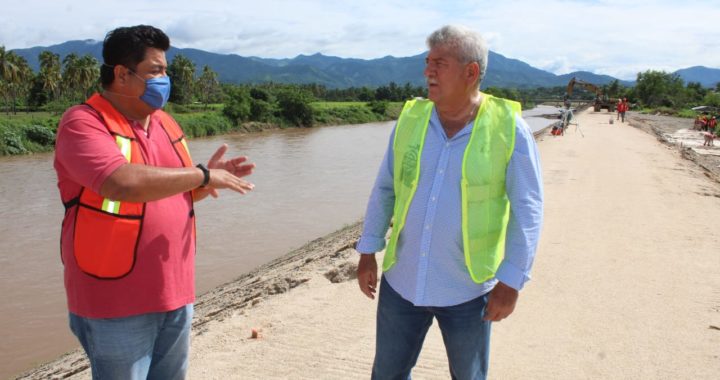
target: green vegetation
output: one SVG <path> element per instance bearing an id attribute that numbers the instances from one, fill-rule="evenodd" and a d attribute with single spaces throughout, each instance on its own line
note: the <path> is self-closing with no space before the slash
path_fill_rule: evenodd
<path id="1" fill-rule="evenodd" d="M 170 102 L 165 109 L 175 117 L 190 137 L 202 137 L 243 130 L 254 129 L 259 125 L 310 127 L 316 125 L 359 123 L 392 119 L 399 115 L 401 101 L 416 94 L 424 95 L 423 89 L 409 85 L 399 86 L 394 83 L 376 88 L 328 89 L 317 84 L 301 85 L 276 84 L 242 85 L 219 84 L 217 73 L 205 66 L 197 78 L 195 64 L 184 56 L 176 55 L 167 68 L 173 84 Z M 52 150 L 60 116 L 66 109 L 87 99 L 92 93 L 100 90 L 99 77 L 99 62 L 89 55 L 68 54 L 61 62 L 59 55 L 46 51 L 39 53 L 40 69 L 35 74 L 23 58 L 0 47 L 0 112 L 5 114 L 0 116 L 0 155 L 22 154 Z"/>
<path id="2" fill-rule="evenodd" d="M 55 134 L 59 117 L 47 114 L 41 115 L 29 114 L 31 115 L 19 115 L 12 117 L 0 118 L 0 155 L 11 155 L 24 154 L 32 152 L 44 152 L 52 150 L 55 142 Z"/>
<path id="3" fill-rule="evenodd" d="M 316 124 L 323 125 L 333 125 L 343 123 L 355 124 L 396 119 L 399 115 L 402 106 L 402 102 L 375 101 L 371 102 L 316 102 L 311 104 L 314 110 L 314 119 Z"/>
<path id="4" fill-rule="evenodd" d="M 315 125 L 326 125 L 370 122 L 395 119 L 399 116 L 404 101 L 416 97 L 427 97 L 426 88 L 409 84 L 399 85 L 393 82 L 376 88 L 360 87 L 332 89 L 316 84 L 287 84 L 269 83 L 236 85 L 219 83 L 217 74 L 206 65 L 199 73 L 192 61 L 178 54 L 169 64 L 168 73 L 173 84 L 170 102 L 165 109 L 175 117 L 190 137 L 203 137 L 243 130 L 256 129 L 258 125 L 272 125 L 282 127 L 311 127 Z M 0 155 L 19 154 L 52 150 L 56 129 L 61 113 L 71 106 L 82 102 L 94 92 L 99 90 L 99 64 L 90 54 L 81 57 L 71 53 L 61 61 L 59 56 L 48 51 L 39 54 L 40 70 L 35 74 L 24 59 L 0 46 L 0 102 L 2 106 L 0 118 Z M 611 98 L 627 97 L 632 104 L 649 112 L 659 112 L 692 118 L 695 114 L 690 108 L 699 105 L 720 107 L 720 84 L 713 90 L 704 88 L 698 83 L 685 83 L 676 75 L 654 70 L 638 74 L 636 88 L 623 87 L 617 80 L 601 88 Z M 550 88 L 505 88 L 489 87 L 482 91 L 493 95 L 521 102 L 524 109 L 533 108 L 537 99 L 562 99 L 566 89 L 559 86 Z M 572 96 L 573 101 L 594 99 L 595 94 L 579 89 Z"/>
<path id="5" fill-rule="evenodd" d="M 623 96 L 628 98 L 631 103 L 637 105 L 643 113 L 657 113 L 682 117 L 693 118 L 698 114 L 690 108 L 702 105 L 720 107 L 720 84 L 714 89 L 704 88 L 700 83 L 690 82 L 686 84 L 677 74 L 673 74 L 662 71 L 649 70 L 642 73 L 638 73 L 635 87 L 623 89 Z"/>

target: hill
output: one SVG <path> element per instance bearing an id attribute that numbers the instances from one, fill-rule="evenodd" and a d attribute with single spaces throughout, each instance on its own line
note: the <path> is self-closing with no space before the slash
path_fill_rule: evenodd
<path id="1" fill-rule="evenodd" d="M 339 88 L 367 86 L 374 87 L 394 82 L 400 84 L 408 82 L 414 85 L 424 85 L 423 73 L 425 53 L 407 57 L 398 57 L 388 56 L 370 60 L 329 56 L 318 53 L 311 55 L 299 55 L 293 58 L 275 59 L 252 57 L 245 57 L 234 54 L 218 54 L 197 49 L 172 47 L 167 53 L 168 61 L 178 54 L 184 55 L 195 63 L 199 74 L 205 64 L 217 72 L 221 81 L 231 83 L 257 83 L 266 82 L 297 83 L 318 83 L 330 88 Z M 488 69 L 483 86 L 526 88 L 541 87 L 564 86 L 573 76 L 598 85 L 609 83 L 616 79 L 611 76 L 582 71 L 558 75 L 536 68 L 520 60 L 509 58 L 490 51 Z M 101 61 L 102 42 L 84 39 L 83 41 L 70 41 L 56 45 L 12 50 L 17 54 L 23 56 L 34 70 L 39 70 L 38 56 L 44 49 L 60 55 L 62 60 L 67 54 L 74 53 L 79 55 L 90 54 Z M 708 87 L 713 86 L 720 81 L 720 69 L 697 66 L 676 71 L 685 81 L 699 82 Z M 630 86 L 635 82 L 619 81 L 622 85 Z"/>

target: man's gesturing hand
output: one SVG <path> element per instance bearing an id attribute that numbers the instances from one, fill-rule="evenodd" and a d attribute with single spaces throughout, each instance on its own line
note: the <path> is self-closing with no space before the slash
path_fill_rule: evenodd
<path id="1" fill-rule="evenodd" d="M 515 289 L 506 285 L 499 281 L 491 292 L 490 292 L 484 320 L 490 320 L 488 321 L 498 322 L 507 317 L 513 312 L 517 301 L 519 292 Z"/>
<path id="2" fill-rule="evenodd" d="M 377 278 L 377 266 L 375 254 L 361 254 L 357 270 L 357 277 L 360 288 L 360 290 L 369 298 L 374 300 L 376 291 L 378 279 Z"/>
<path id="3" fill-rule="evenodd" d="M 236 157 L 226 160 L 222 159 L 228 148 L 228 144 L 222 144 L 219 148 L 212 156 L 207 165 L 210 170 L 210 179 L 208 186 L 210 194 L 214 197 L 218 196 L 216 189 L 229 189 L 244 194 L 253 189 L 254 185 L 251 183 L 240 178 L 252 174 L 255 164 L 253 163 L 244 163 L 249 159 L 245 156 Z"/>

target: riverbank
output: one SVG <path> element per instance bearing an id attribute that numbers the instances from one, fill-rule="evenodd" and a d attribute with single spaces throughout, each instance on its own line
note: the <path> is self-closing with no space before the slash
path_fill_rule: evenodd
<path id="1" fill-rule="evenodd" d="M 45 112 L 35 112 L 15 115 L 0 115 L 0 156 L 22 155 L 53 151 L 56 132 L 61 115 L 55 115 Z M 394 120 L 398 118 L 402 107 L 402 102 L 317 102 L 312 104 L 312 127 L 319 126 L 349 125 Z M 304 127 L 293 124 L 276 117 L 273 122 L 249 121 L 234 123 L 223 114 L 221 109 L 211 109 L 209 110 L 192 112 L 188 111 L 180 112 L 169 111 L 182 127 L 186 135 L 191 138 L 200 138 L 219 135 L 239 133 L 252 133 L 284 128 Z M 167 108 L 175 109 L 180 107 L 172 104 Z"/>
<path id="2" fill-rule="evenodd" d="M 556 379 L 635 378 L 668 379 L 678 378 L 713 379 L 720 370 L 720 304 L 717 300 L 720 236 L 715 226 L 720 217 L 720 186 L 706 177 L 704 170 L 681 158 L 676 149 L 659 143 L 656 138 L 626 124 L 609 124 L 607 113 L 578 112 L 579 131 L 572 125 L 563 137 L 543 135 L 539 138 L 546 197 L 546 220 L 532 280 L 523 291 L 514 315 L 494 326 L 491 355 L 491 379 L 549 378 Z M 367 378 L 373 355 L 375 303 L 361 295 L 353 278 L 357 254 L 352 247 L 361 230 L 357 223 L 317 240 L 198 298 L 193 334 L 189 379 L 233 378 L 252 379 L 301 378 L 311 379 Z M 24 375 L 23 379 L 66 378 L 89 379 L 88 364 L 79 350 Z M 414 373 L 419 378 L 447 378 L 447 365 L 439 331 L 432 327 Z M 251 338 L 252 330 L 259 332 L 259 339 Z"/>

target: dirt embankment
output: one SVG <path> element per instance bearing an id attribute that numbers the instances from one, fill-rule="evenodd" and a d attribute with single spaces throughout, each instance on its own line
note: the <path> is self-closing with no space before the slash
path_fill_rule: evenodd
<path id="1" fill-rule="evenodd" d="M 357 253 L 353 248 L 361 232 L 362 223 L 358 222 L 328 235 L 310 242 L 298 249 L 287 254 L 201 296 L 196 300 L 192 337 L 200 336 L 207 331 L 206 324 L 211 321 L 220 322 L 229 316 L 237 314 L 243 315 L 271 296 L 285 293 L 298 286 L 305 283 L 312 277 L 319 273 L 331 283 L 338 283 L 355 279 Z M 77 349 L 52 362 L 45 364 L 21 375 L 16 379 L 50 379 L 85 378 L 89 376 L 89 363 L 82 349 Z"/>
<path id="2" fill-rule="evenodd" d="M 716 181 L 720 182 L 720 139 L 716 140 L 714 147 L 703 147 L 702 145 L 704 140 L 700 131 L 696 131 L 692 130 L 693 124 L 693 120 L 691 119 L 659 115 L 650 115 L 631 112 L 628 118 L 630 124 L 652 134 L 656 135 L 660 141 L 669 145 L 677 147 L 680 153 L 683 157 L 696 163 L 706 171 L 706 175 Z"/>

